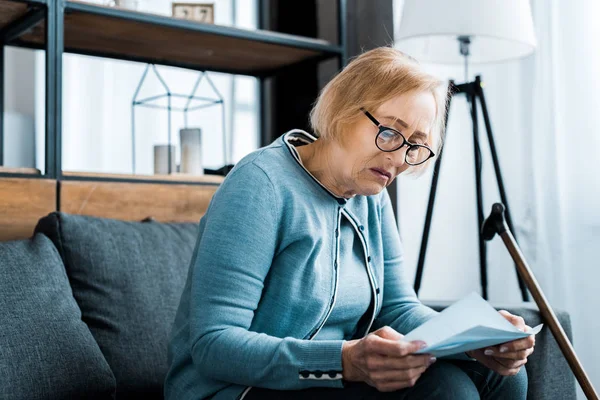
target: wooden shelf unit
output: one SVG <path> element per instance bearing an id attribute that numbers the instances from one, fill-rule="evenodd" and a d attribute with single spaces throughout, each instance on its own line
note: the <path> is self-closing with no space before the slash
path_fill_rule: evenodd
<path id="1" fill-rule="evenodd" d="M 62 172 L 62 53 L 70 53 L 180 67 L 195 70 L 204 70 L 260 77 L 262 89 L 264 80 L 290 68 L 294 68 L 305 64 L 310 65 L 337 57 L 341 68 L 346 62 L 345 38 L 337 45 L 321 40 L 261 30 L 248 30 L 191 21 L 153 14 L 103 6 L 76 0 L 0 0 L 0 53 L 5 45 L 46 50 L 46 142 L 44 179 L 83 179 L 86 175 Z M 4 57 L 0 54 L 0 166 L 3 162 L 3 95 Z M 87 178 L 95 180 L 139 180 L 147 182 L 157 178 L 138 175 L 117 177 L 98 174 Z M 337 0 L 340 38 L 344 38 L 346 0 Z M 196 183 L 200 181 L 177 175 L 177 178 L 161 177 L 159 182 L 175 180 Z M 0 169 L 0 176 L 14 176 L 14 172 L 5 173 Z M 261 110 L 265 108 L 261 94 Z"/>
<path id="2" fill-rule="evenodd" d="M 64 52 L 181 67 L 197 70 L 206 70 L 254 76 L 269 76 L 281 69 L 303 62 L 325 59 L 342 55 L 342 48 L 324 41 L 260 30 L 248 30 L 191 21 L 154 14 L 98 5 L 79 1 L 65 1 L 64 6 Z M 0 0 L 0 29 L 24 17 L 29 9 L 37 7 L 18 0 Z M 46 21 L 42 20 L 13 41 L 11 45 L 40 49 L 44 49 L 46 42 Z"/>

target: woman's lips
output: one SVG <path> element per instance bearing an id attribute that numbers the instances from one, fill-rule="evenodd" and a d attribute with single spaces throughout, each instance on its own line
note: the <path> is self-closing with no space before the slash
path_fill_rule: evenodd
<path id="1" fill-rule="evenodd" d="M 373 174 L 381 179 L 387 180 L 386 181 L 391 179 L 391 174 L 388 172 L 384 170 L 376 168 L 371 168 L 370 170 Z"/>

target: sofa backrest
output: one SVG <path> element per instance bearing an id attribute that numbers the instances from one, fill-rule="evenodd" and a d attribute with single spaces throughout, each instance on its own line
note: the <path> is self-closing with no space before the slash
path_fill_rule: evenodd
<path id="1" fill-rule="evenodd" d="M 117 398 L 163 398 L 163 383 L 167 370 L 167 345 L 171 328 L 186 278 L 197 235 L 198 223 L 184 223 L 131 222 L 61 213 L 53 213 L 40 220 L 35 232 L 43 234 L 51 239 L 64 263 L 74 296 L 81 310 L 83 320 L 89 328 L 115 376 L 117 385 Z"/>

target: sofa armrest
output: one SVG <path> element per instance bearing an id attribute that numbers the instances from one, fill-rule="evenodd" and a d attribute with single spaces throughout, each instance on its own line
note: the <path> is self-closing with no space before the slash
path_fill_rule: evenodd
<path id="1" fill-rule="evenodd" d="M 576 389 L 574 376 L 568 364 L 550 330 L 547 324 L 536 337 L 535 351 L 529 358 L 526 368 L 529 380 L 528 399 L 534 400 L 555 399 L 576 399 Z M 491 303 L 498 310 L 506 310 L 511 313 L 523 317 L 528 325 L 533 327 L 543 322 L 541 315 L 534 303 L 507 304 L 497 303 Z M 561 310 L 553 310 L 572 344 L 572 331 L 569 313 Z M 430 307 L 438 311 L 442 310 L 453 303 L 450 302 L 424 302 Z"/>

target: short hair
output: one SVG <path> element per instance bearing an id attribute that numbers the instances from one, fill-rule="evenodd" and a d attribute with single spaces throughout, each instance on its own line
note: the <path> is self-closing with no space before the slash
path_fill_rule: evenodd
<path id="1" fill-rule="evenodd" d="M 326 139 L 336 139 L 343 129 L 365 116 L 359 111 L 361 107 L 373 111 L 379 108 L 382 104 L 396 96 L 412 91 L 428 91 L 435 97 L 436 113 L 430 136 L 430 146 L 438 156 L 442 146 L 448 101 L 448 83 L 425 72 L 415 59 L 392 47 L 380 47 L 363 53 L 354 59 L 323 88 L 310 113 L 310 123 L 314 132 L 318 137 Z M 428 162 L 416 168 L 423 171 Z"/>

